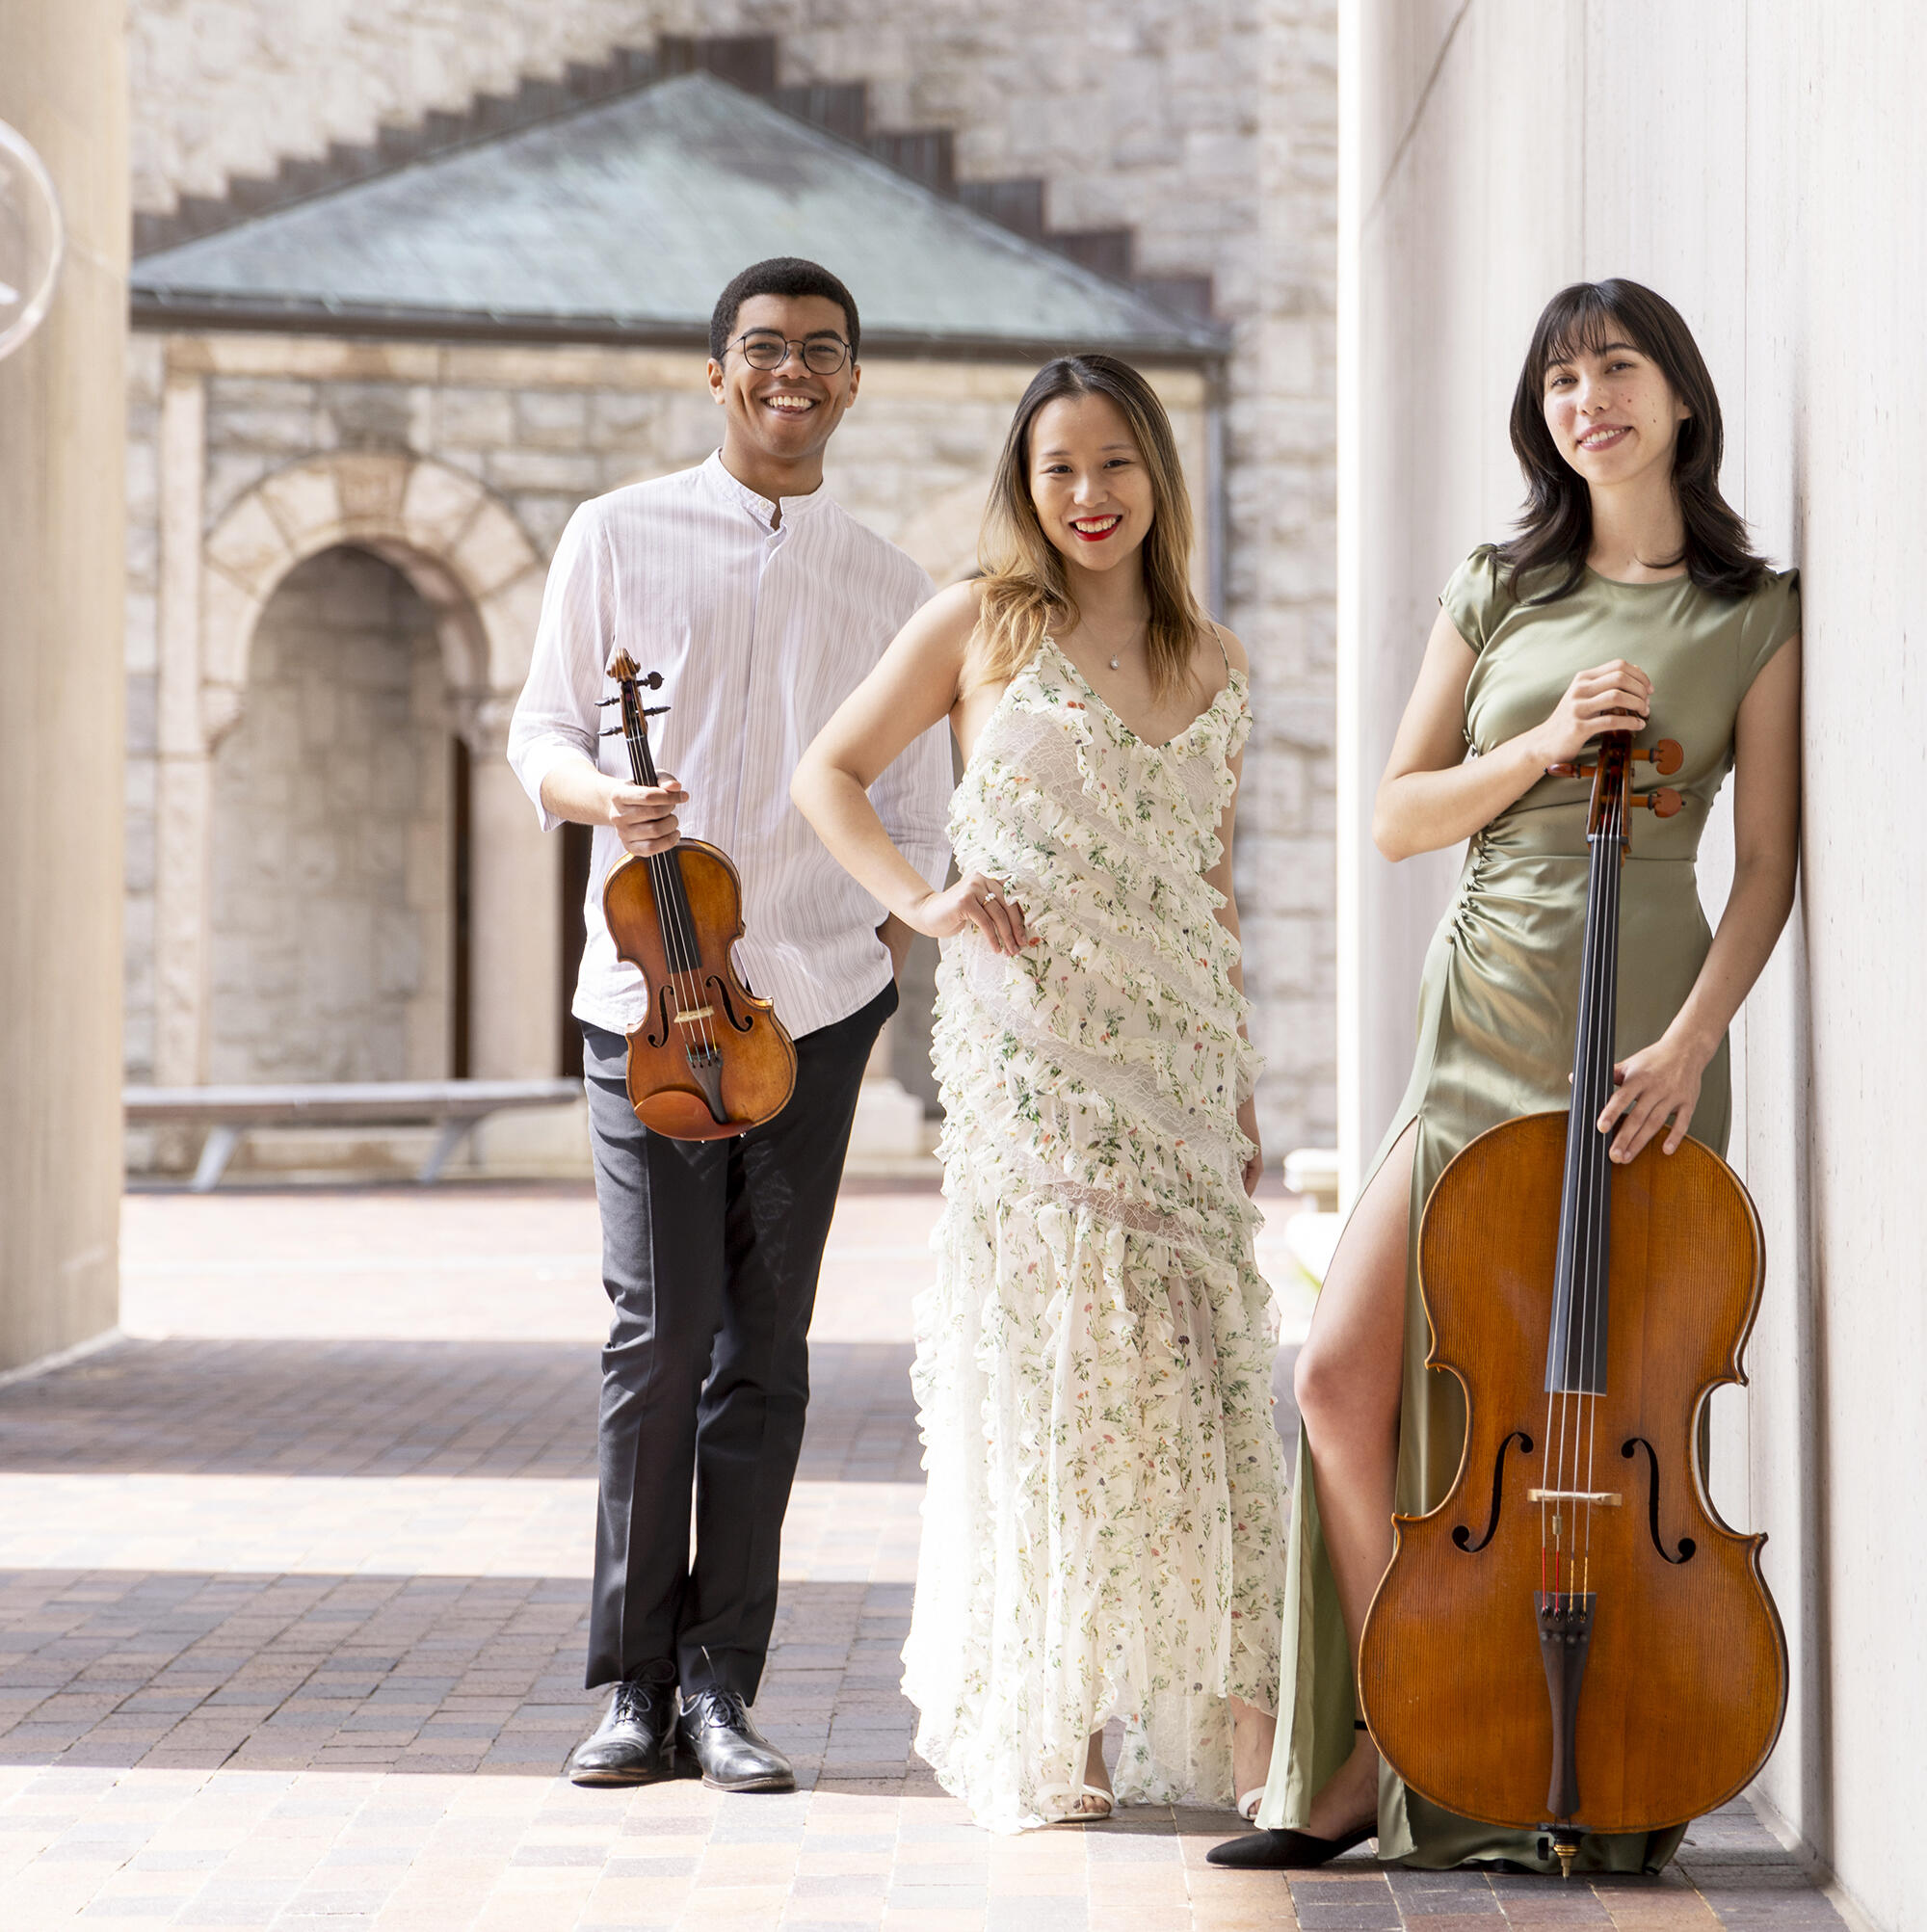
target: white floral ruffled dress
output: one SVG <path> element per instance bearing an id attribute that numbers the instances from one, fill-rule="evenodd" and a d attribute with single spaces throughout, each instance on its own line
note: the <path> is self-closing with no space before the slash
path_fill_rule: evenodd
<path id="1" fill-rule="evenodd" d="M 1005 960 L 971 931 L 944 947 L 933 1050 L 944 1105 L 945 1212 L 937 1233 L 937 1282 L 915 1305 L 915 1370 L 929 1486 L 904 1688 L 920 1711 L 915 1747 L 986 1827 L 1018 1831 L 1069 1809 L 1080 1786 L 1088 1734 L 1118 1716 L 1126 1734 L 1114 1778 L 1119 1802 L 1231 1802 L 1229 1695 L 1275 1709 L 1284 1578 L 1283 1471 L 1268 1396 L 1277 1323 L 1252 1251 L 1256 1215 L 1239 1180 L 1250 1147 L 1234 1118 L 1258 1064 L 1238 1027 L 1246 1006 L 1228 975 L 1238 954 L 1203 873 L 1220 855 L 1216 825 L 1235 787 L 1228 765 L 1251 724 L 1242 675 L 1168 745 L 1144 743 L 1120 723 L 1050 641 L 1008 688 L 984 730 L 954 800 L 949 831 L 959 864 L 1005 882 L 1040 944 Z"/>

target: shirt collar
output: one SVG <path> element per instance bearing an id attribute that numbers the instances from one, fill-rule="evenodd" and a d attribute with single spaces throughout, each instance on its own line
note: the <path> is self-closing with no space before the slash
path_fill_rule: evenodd
<path id="1" fill-rule="evenodd" d="M 701 467 L 711 486 L 726 500 L 745 510 L 766 533 L 770 531 L 779 506 L 782 528 L 789 528 L 828 498 L 827 484 L 807 494 L 781 497 L 776 505 L 735 478 L 724 465 L 720 449 L 708 457 Z"/>

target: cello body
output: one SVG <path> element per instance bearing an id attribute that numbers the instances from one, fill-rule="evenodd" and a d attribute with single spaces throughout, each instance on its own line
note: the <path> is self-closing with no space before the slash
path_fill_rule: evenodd
<path id="1" fill-rule="evenodd" d="M 1783 1719 L 1787 1676 L 1784 1637 L 1759 1565 L 1764 1536 L 1737 1534 L 1719 1519 L 1704 1489 L 1698 1444 L 1704 1405 L 1716 1386 L 1745 1382 L 1741 1356 L 1759 1305 L 1764 1255 L 1759 1221 L 1744 1187 L 1715 1152 L 1687 1137 L 1666 1155 L 1661 1130 L 1627 1163 L 1613 1162 L 1597 1122 L 1614 1089 L 1620 882 L 1631 807 L 1677 811 L 1676 792 L 1629 793 L 1633 761 L 1676 771 L 1681 748 L 1668 739 L 1638 753 L 1623 731 L 1602 733 L 1587 830 L 1589 874 L 1570 1110 L 1505 1121 L 1464 1147 L 1438 1178 L 1419 1219 L 1416 1268 L 1432 1337 L 1427 1363 L 1461 1383 L 1467 1417 L 1465 1448 L 1449 1494 L 1429 1514 L 1394 1518 L 1394 1553 L 1369 1609 L 1359 1648 L 1359 1705 L 1382 1756 L 1412 1790 L 1449 1812 L 1501 1827 L 1543 1832 L 1569 1876 L 1587 1834 L 1634 1834 L 1675 1827 L 1734 1796 L 1765 1763 Z"/>
<path id="2" fill-rule="evenodd" d="M 1758 1566 L 1763 1537 L 1729 1530 L 1703 1492 L 1696 1450 L 1700 1407 L 1717 1385 L 1744 1382 L 1741 1354 L 1759 1304 L 1763 1257 L 1757 1218 L 1743 1186 L 1714 1152 L 1689 1138 L 1669 1157 L 1654 1139 L 1632 1163 L 1611 1170 L 1613 1231 L 1606 1393 L 1597 1404 L 1593 1479 L 1618 1502 L 1593 1505 L 1591 1568 L 1597 1602 L 1571 1725 L 1579 1823 L 1592 1832 L 1637 1832 L 1680 1824 L 1733 1797 L 1763 1765 L 1781 1728 L 1786 1694 L 1785 1639 Z M 1527 1500 L 1544 1468 L 1545 1322 L 1554 1269 L 1567 1116 L 1544 1113 L 1501 1124 L 1466 1146 L 1439 1178 L 1422 1219 L 1418 1270 L 1433 1337 L 1429 1363 L 1463 1384 L 1469 1415 L 1465 1452 L 1451 1493 L 1430 1515 L 1396 1518 L 1395 1554 L 1370 1611 L 1360 1646 L 1359 1689 L 1375 1743 L 1412 1789 L 1463 1816 L 1527 1830 L 1552 1824 L 1547 1785 L 1560 1750 L 1534 1602 L 1542 1588 L 1542 1507 Z"/>

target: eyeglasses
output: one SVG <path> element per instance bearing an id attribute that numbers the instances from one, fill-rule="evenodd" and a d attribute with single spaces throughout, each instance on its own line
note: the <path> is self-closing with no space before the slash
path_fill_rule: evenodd
<path id="1" fill-rule="evenodd" d="M 769 330 L 748 331 L 729 346 L 739 348 L 750 367 L 770 372 L 783 366 L 792 348 L 799 351 L 805 370 L 826 377 L 840 370 L 851 353 L 849 343 L 832 335 L 817 335 L 801 341 L 783 338 L 779 332 Z"/>

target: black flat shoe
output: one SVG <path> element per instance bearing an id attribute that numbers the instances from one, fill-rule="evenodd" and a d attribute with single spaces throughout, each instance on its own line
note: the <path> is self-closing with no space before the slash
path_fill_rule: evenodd
<path id="1" fill-rule="evenodd" d="M 1326 1839 L 1300 1831 L 1258 1829 L 1211 1848 L 1206 1855 L 1207 1863 L 1218 1866 L 1243 1869 L 1306 1870 L 1317 1868 L 1377 1835 L 1376 1818 L 1335 1839 Z"/>
<path id="2" fill-rule="evenodd" d="M 578 1786 L 631 1786 L 656 1782 L 675 1776 L 674 1746 L 676 1712 L 676 1687 L 672 1674 L 665 1680 L 629 1680 L 619 1682 L 604 1716 L 593 1734 L 574 1749 L 567 1766 L 567 1775 Z"/>
<path id="3" fill-rule="evenodd" d="M 721 1790 L 743 1792 L 785 1792 L 795 1789 L 795 1776 L 788 1760 L 761 1735 L 749 1717 L 742 1696 L 716 1685 L 696 1693 L 685 1702 L 675 1728 L 679 1748 L 699 1763 L 704 1784 Z"/>

